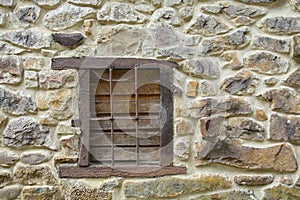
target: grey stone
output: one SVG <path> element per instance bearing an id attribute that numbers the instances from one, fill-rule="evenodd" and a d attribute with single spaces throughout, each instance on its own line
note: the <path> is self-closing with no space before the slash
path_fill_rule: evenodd
<path id="1" fill-rule="evenodd" d="M 197 58 L 187 61 L 186 62 L 186 67 L 182 70 L 185 72 L 193 76 L 198 77 L 206 78 L 211 79 L 215 79 L 219 77 L 220 73 L 220 71 L 219 64 L 211 58 Z"/>
<path id="2" fill-rule="evenodd" d="M 0 151 L 0 166 L 3 167 L 10 167 L 14 165 L 15 163 L 19 161 L 19 156 L 11 151 L 9 150 L 2 150 L 4 151 Z"/>
<path id="3" fill-rule="evenodd" d="M 211 13 L 216 14 L 221 12 L 222 6 L 218 5 L 206 5 L 208 6 L 203 6 L 201 7 L 201 11 L 208 13 Z"/>
<path id="4" fill-rule="evenodd" d="M 176 26 L 180 25 L 180 21 L 177 15 L 177 11 L 173 8 L 169 7 L 165 7 L 163 8 L 157 9 L 153 14 L 151 18 L 151 21 L 155 24 L 171 25 Z"/>
<path id="5" fill-rule="evenodd" d="M 221 86 L 221 89 L 231 94 L 244 95 L 250 95 L 254 93 L 256 88 L 256 82 L 257 78 L 251 73 L 247 71 L 243 71 L 234 76 L 235 77 L 226 78 L 223 82 Z"/>
<path id="6" fill-rule="evenodd" d="M 181 17 L 186 20 L 189 20 L 193 15 L 193 11 L 194 11 L 193 7 L 188 6 L 184 6 L 186 7 L 183 7 L 179 9 L 179 13 L 180 17 Z"/>
<path id="7" fill-rule="evenodd" d="M 15 12 L 17 17 L 22 24 L 23 25 L 28 25 L 34 23 L 35 23 L 38 18 L 40 14 L 41 9 L 39 7 L 35 6 L 25 6 L 23 7 L 19 7 Z"/>
<path id="8" fill-rule="evenodd" d="M 15 0 L 0 0 L 0 6 L 4 6 L 11 7 L 15 4 Z"/>
<path id="9" fill-rule="evenodd" d="M 21 53 L 25 51 L 24 49 L 17 47 L 14 46 L 8 43 L 0 41 L 0 53 L 3 55 L 16 55 Z"/>
<path id="10" fill-rule="evenodd" d="M 149 31 L 154 41 L 154 45 L 156 49 L 168 47 L 175 46 L 180 42 L 180 38 L 178 33 L 171 27 L 173 26 L 151 26 L 149 29 Z"/>
<path id="11" fill-rule="evenodd" d="M 0 35 L 0 39 L 7 41 L 16 45 L 24 47 L 30 49 L 39 49 L 43 48 L 50 47 L 51 40 L 51 35 L 47 33 L 43 32 L 36 31 L 32 30 L 20 30 L 18 31 L 8 31 Z"/>
<path id="12" fill-rule="evenodd" d="M 241 27 L 243 28 L 238 29 L 231 33 L 221 36 L 210 38 L 205 39 L 200 43 L 199 48 L 199 54 L 203 56 L 210 55 L 218 55 L 223 53 L 224 51 L 229 50 L 237 49 L 245 46 L 249 43 L 249 39 L 246 35 L 249 29 L 245 27 Z"/>
<path id="13" fill-rule="evenodd" d="M 68 2 L 80 5 L 87 6 L 92 6 L 99 7 L 101 4 L 102 0 L 68 0 Z"/>
<path id="14" fill-rule="evenodd" d="M 76 156 L 78 154 L 79 144 L 79 139 L 77 135 L 69 135 L 67 136 L 62 136 L 60 140 L 60 142 L 62 146 L 64 151 L 64 155 L 71 156 Z"/>
<path id="15" fill-rule="evenodd" d="M 40 71 L 44 65 L 45 64 L 44 62 L 44 58 L 34 57 L 24 57 L 23 60 L 23 65 L 24 69 L 31 70 Z"/>
<path id="16" fill-rule="evenodd" d="M 39 84 L 41 88 L 46 89 L 56 89 L 61 88 L 64 86 L 69 88 L 76 87 L 77 73 L 75 70 L 68 70 L 58 71 L 54 70 L 44 69 L 39 72 Z"/>
<path id="17" fill-rule="evenodd" d="M 55 133 L 59 135 L 72 135 L 76 134 L 76 130 L 75 128 L 70 126 L 71 125 L 67 125 L 65 124 L 62 123 L 58 124 L 58 125 L 56 129 L 56 132 Z"/>
<path id="18" fill-rule="evenodd" d="M 9 185 L 11 186 L 7 186 L 3 188 L 0 188 L 0 199 L 10 200 L 17 199 L 17 198 L 20 194 L 22 189 L 22 186 L 18 185 Z"/>
<path id="19" fill-rule="evenodd" d="M 20 58 L 17 56 L 2 56 L 4 57 L 0 57 L 0 83 L 15 85 L 16 85 L 22 82 L 23 69 Z"/>
<path id="20" fill-rule="evenodd" d="M 160 58 L 169 57 L 173 59 L 177 59 L 179 60 L 184 59 L 188 59 L 193 58 L 196 54 L 196 47 L 185 46 L 183 45 L 177 45 L 179 46 L 170 47 L 162 49 L 159 49 L 157 53 L 157 57 Z"/>
<path id="21" fill-rule="evenodd" d="M 201 117 L 199 120 L 200 127 L 202 138 L 205 140 L 211 140 L 216 138 L 220 136 L 222 131 L 222 129 L 224 126 L 224 117 L 223 117 L 217 116 L 219 117 Z"/>
<path id="22" fill-rule="evenodd" d="M 294 58 L 299 59 L 300 57 L 300 34 L 296 35 L 294 35 L 293 38 L 293 44 L 292 48 L 293 52 L 293 56 Z"/>
<path id="23" fill-rule="evenodd" d="M 174 6 L 179 5 L 181 4 L 182 0 L 165 0 L 165 6 L 170 6 L 170 7 Z"/>
<path id="24" fill-rule="evenodd" d="M 220 18 L 219 18 L 212 16 L 201 14 L 200 14 L 195 21 L 191 23 L 191 24 L 187 30 L 187 33 L 194 34 L 201 34 L 205 36 L 213 36 L 219 34 L 225 33 L 232 29 L 231 28 L 231 27 Z"/>
<path id="25" fill-rule="evenodd" d="M 284 88 L 280 88 L 282 89 L 272 89 L 267 91 L 261 95 L 261 97 L 271 102 L 271 109 L 275 111 L 290 113 L 299 114 L 300 112 L 300 99 L 298 94 L 292 90 Z"/>
<path id="26" fill-rule="evenodd" d="M 5 186 L 11 183 L 12 181 L 12 177 L 10 172 L 8 171 L 0 171 L 0 188 Z"/>
<path id="27" fill-rule="evenodd" d="M 267 36 L 265 36 L 255 35 L 252 42 L 253 47 L 257 49 L 268 50 L 277 52 L 282 53 L 288 53 L 290 50 L 290 43 L 291 43 L 289 39 L 280 39 Z"/>
<path id="28" fill-rule="evenodd" d="M 72 90 L 68 89 L 60 89 L 62 90 L 57 90 L 49 93 L 48 99 L 49 109 L 49 113 L 51 118 L 59 120 L 65 120 L 69 118 L 73 115 L 74 112 L 72 100 L 73 99 L 73 95 Z"/>
<path id="29" fill-rule="evenodd" d="M 32 152 L 26 152 L 22 154 L 20 159 L 23 163 L 32 165 L 36 165 L 47 161 L 50 159 L 50 154 L 48 153 Z"/>
<path id="30" fill-rule="evenodd" d="M 240 200 L 258 200 L 253 191 L 251 190 L 244 191 L 242 190 L 231 190 L 231 191 L 215 193 L 214 194 L 210 194 L 198 196 L 194 198 L 190 199 L 193 200 L 214 200 L 212 199 L 225 200 L 237 199 Z"/>
<path id="31" fill-rule="evenodd" d="M 4 125 L 4 123 L 7 119 L 7 118 L 4 114 L 0 113 L 0 128 L 3 123 Z"/>
<path id="32" fill-rule="evenodd" d="M 82 7 L 77 6 L 69 4 L 64 4 L 64 5 L 55 10 L 51 11 L 50 11 L 45 15 L 44 20 L 44 25 L 51 30 L 57 31 L 59 30 L 63 30 L 73 26 L 84 19 L 87 16 L 95 12 L 92 8 Z"/>
<path id="33" fill-rule="evenodd" d="M 0 26 L 4 26 L 6 22 L 7 15 L 5 11 L 4 10 L 0 10 Z"/>
<path id="34" fill-rule="evenodd" d="M 207 81 L 202 81 L 204 82 L 201 82 L 199 87 L 200 91 L 200 95 L 204 97 L 213 96 L 215 96 L 217 93 L 217 87 L 213 84 Z"/>
<path id="35" fill-rule="evenodd" d="M 300 69 L 295 70 L 297 71 L 292 72 L 284 82 L 287 85 L 291 87 L 296 87 L 294 88 L 300 87 Z"/>
<path id="36" fill-rule="evenodd" d="M 43 199 L 62 200 L 64 199 L 61 194 L 59 190 L 59 187 L 40 186 L 39 186 L 36 186 L 32 187 L 25 187 L 23 188 L 21 196 L 22 196 L 22 200 L 39 200 Z"/>
<path id="37" fill-rule="evenodd" d="M 9 146 L 17 148 L 20 148 L 28 146 L 42 147 L 46 147 L 51 149 L 55 149 L 56 148 L 51 140 L 49 127 L 44 125 L 38 124 L 33 118 L 29 117 L 21 117 L 10 120 L 2 135 L 2 141 L 5 146 Z"/>
<path id="38" fill-rule="evenodd" d="M 83 41 L 84 37 L 81 33 L 54 33 L 53 35 L 52 33 L 53 40 L 58 43 L 64 46 L 69 47 L 74 47 L 78 45 Z"/>
<path id="39" fill-rule="evenodd" d="M 189 136 L 184 136 L 186 137 L 180 137 L 175 139 L 174 144 L 174 155 L 180 159 L 178 160 L 187 160 L 189 157 L 190 152 L 189 149 L 190 140 Z"/>
<path id="40" fill-rule="evenodd" d="M 39 6 L 48 8 L 49 7 L 53 7 L 59 4 L 61 0 L 34 0 L 32 1 L 36 2 Z"/>
<path id="41" fill-rule="evenodd" d="M 194 134 L 195 131 L 192 123 L 189 121 L 183 118 L 181 118 L 177 121 L 176 122 L 176 134 L 179 136 L 183 136 L 190 135 Z"/>
<path id="42" fill-rule="evenodd" d="M 244 3 L 272 3 L 278 1 L 276 0 L 238 0 Z"/>
<path id="43" fill-rule="evenodd" d="M 300 0 L 294 0 L 290 1 L 293 3 L 295 9 L 299 11 L 300 11 Z"/>
<path id="44" fill-rule="evenodd" d="M 256 71 L 260 73 L 269 75 L 280 74 L 286 73 L 289 67 L 289 63 L 287 59 L 285 59 L 278 55 L 268 52 L 256 52 L 244 57 L 244 63 L 245 67 L 249 68 L 253 71 Z"/>
<path id="45" fill-rule="evenodd" d="M 191 116 L 195 118 L 211 116 L 211 115 L 216 114 L 227 116 L 242 115 L 250 114 L 253 112 L 249 103 L 245 100 L 240 98 L 227 97 L 222 99 L 210 98 L 205 98 L 200 100 L 196 100 L 192 102 L 189 106 L 189 108 L 191 111 Z"/>
<path id="46" fill-rule="evenodd" d="M 270 77 L 272 78 L 264 79 L 264 83 L 268 86 L 272 86 L 276 85 L 276 84 L 278 81 L 279 80 L 275 77 Z"/>
<path id="47" fill-rule="evenodd" d="M 25 83 L 25 88 L 37 88 L 38 86 L 38 73 L 34 71 L 25 71 L 24 75 Z"/>
<path id="48" fill-rule="evenodd" d="M 271 116 L 270 125 L 270 139 L 273 140 L 283 142 L 289 142 L 295 144 L 300 144 L 300 117 L 294 116 L 280 115 L 276 114 L 272 114 Z"/>
<path id="49" fill-rule="evenodd" d="M 279 34 L 289 34 L 300 33 L 300 17 L 287 17 L 280 16 L 276 17 L 273 17 L 264 19 L 258 26 L 262 28 L 262 30 L 267 32 Z"/>
<path id="50" fill-rule="evenodd" d="M 264 195 L 263 200 L 280 199 L 287 199 L 285 200 L 292 199 L 299 199 L 300 197 L 300 192 L 299 187 L 287 187 L 283 185 L 279 184 L 279 185 L 271 187 L 272 188 L 266 188 L 264 191 Z"/>
<path id="51" fill-rule="evenodd" d="M 255 17 L 261 16 L 266 14 L 266 11 L 263 9 L 257 8 L 259 7 L 248 6 L 241 4 L 223 3 L 221 3 L 222 7 L 222 11 L 228 16 L 232 18 L 235 18 L 240 16 L 244 16 L 252 18 Z"/>
<path id="52" fill-rule="evenodd" d="M 246 16 L 240 16 L 236 17 L 236 18 L 232 20 L 235 25 L 238 26 L 247 26 L 252 24 L 256 22 L 256 20 Z"/>
<path id="53" fill-rule="evenodd" d="M 258 186 L 267 185 L 272 183 L 274 179 L 274 176 L 272 175 L 239 175 L 240 176 L 235 176 L 234 179 L 235 183 L 239 185 L 252 186 Z"/>
<path id="54" fill-rule="evenodd" d="M 32 113 L 30 114 L 36 113 L 36 107 L 35 103 L 31 97 L 30 96 L 26 96 L 23 92 L 19 91 L 20 92 L 15 92 L 11 90 L 1 87 L 0 88 L 0 109 L 1 109 L 5 112 L 16 115 L 20 115 L 27 114 Z"/>

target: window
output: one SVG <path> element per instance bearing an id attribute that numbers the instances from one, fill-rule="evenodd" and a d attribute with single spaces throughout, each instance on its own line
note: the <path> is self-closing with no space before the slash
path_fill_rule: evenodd
<path id="1" fill-rule="evenodd" d="M 52 69 L 58 69 L 75 68 L 79 70 L 79 125 L 82 133 L 80 147 L 79 160 L 76 165 L 61 165 L 59 169 L 61 177 L 97 177 L 118 176 L 135 177 L 139 176 L 150 177 L 171 174 L 185 173 L 186 169 L 182 167 L 177 167 L 173 166 L 173 97 L 172 92 L 173 70 L 177 65 L 171 62 L 146 59 L 124 58 L 54 58 L 52 61 Z"/>

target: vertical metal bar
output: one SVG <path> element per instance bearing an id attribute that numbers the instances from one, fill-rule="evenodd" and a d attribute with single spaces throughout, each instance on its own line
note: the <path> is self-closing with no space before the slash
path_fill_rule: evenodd
<path id="1" fill-rule="evenodd" d="M 135 116 L 136 124 L 136 149 L 137 159 L 137 163 L 135 164 L 139 165 L 140 160 L 139 151 L 139 142 L 138 125 L 138 116 L 139 118 L 138 113 L 138 66 L 135 66 L 135 110 L 136 118 Z"/>
<path id="2" fill-rule="evenodd" d="M 113 88 L 113 82 L 112 73 L 113 69 L 111 68 L 110 67 L 109 72 L 110 89 L 110 99 L 111 115 L 111 120 L 110 118 L 111 124 L 111 144 L 112 142 L 111 146 L 112 162 L 112 166 L 114 166 L 114 123 L 113 106 L 113 91 L 111 90 L 113 90 L 112 86 Z"/>

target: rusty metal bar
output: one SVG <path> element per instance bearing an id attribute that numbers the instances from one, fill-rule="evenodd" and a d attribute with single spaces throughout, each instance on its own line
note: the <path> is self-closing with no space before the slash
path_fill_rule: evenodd
<path id="1" fill-rule="evenodd" d="M 135 69 L 135 100 L 136 108 L 135 106 L 136 110 L 135 108 L 136 114 L 135 112 L 136 116 L 136 144 L 137 160 L 137 165 L 139 165 L 140 158 L 139 157 L 139 142 L 138 125 L 138 116 L 139 118 L 138 113 L 138 66 L 135 66 L 134 71 Z"/>
<path id="2" fill-rule="evenodd" d="M 113 69 L 111 68 L 109 69 L 109 73 L 110 89 L 110 99 L 111 115 L 111 119 L 110 117 L 111 123 L 111 143 L 112 141 L 111 147 L 112 160 L 111 162 L 113 167 L 114 165 L 114 124 L 113 107 L 113 91 L 111 90 L 113 90 L 112 86 L 113 88 L 112 77 L 112 73 Z"/>

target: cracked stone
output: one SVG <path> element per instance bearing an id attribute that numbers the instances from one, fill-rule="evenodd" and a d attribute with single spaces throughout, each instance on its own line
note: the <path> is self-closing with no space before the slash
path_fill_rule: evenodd
<path id="1" fill-rule="evenodd" d="M 289 34 L 300 33 L 300 17 L 286 17 L 280 16 L 278 17 L 273 17 L 264 19 L 258 26 L 264 31 L 267 32 L 279 34 Z"/>
<path id="2" fill-rule="evenodd" d="M 20 57 L 16 56 L 2 56 L 4 57 L 0 57 L 0 83 L 15 85 L 20 84 L 22 80 L 23 70 L 23 68 Z"/>
<path id="3" fill-rule="evenodd" d="M 227 3 L 221 3 L 220 5 L 222 6 L 222 10 L 228 17 L 235 18 L 240 16 L 244 16 L 248 17 L 253 18 L 260 16 L 262 16 L 266 14 L 266 10 L 258 8 L 259 7 L 248 6 L 241 4 L 235 4 L 229 3 L 225 2 Z"/>
<path id="4" fill-rule="evenodd" d="M 300 87 L 300 69 L 295 70 L 297 71 L 292 72 L 284 82 L 287 85 L 291 87 Z"/>
<path id="5" fill-rule="evenodd" d="M 71 48 L 76 46 L 80 44 L 83 41 L 84 37 L 81 33 L 54 33 L 53 35 L 52 33 L 53 40 L 58 43 L 62 45 L 63 46 Z"/>
<path id="6" fill-rule="evenodd" d="M 26 6 L 22 7 L 19 7 L 15 12 L 17 17 L 22 24 L 23 25 L 27 26 L 28 25 L 35 23 L 38 18 L 40 14 L 41 9 L 39 7 L 35 6 Z"/>
<path id="7" fill-rule="evenodd" d="M 183 70 L 183 71 L 196 77 L 212 79 L 217 79 L 220 75 L 220 71 L 219 64 L 211 58 L 198 58 L 187 61 L 186 62 L 186 66 Z"/>
<path id="8" fill-rule="evenodd" d="M 3 150 L 1 151 L 0 152 L 0 166 L 3 167 L 10 167 L 14 165 L 15 163 L 19 161 L 19 155 L 16 154 L 9 150 Z"/>
<path id="9" fill-rule="evenodd" d="M 263 36 L 255 35 L 252 42 L 253 47 L 256 49 L 268 50 L 281 53 L 288 53 L 290 50 L 290 40 L 286 39 L 281 39 L 265 36 Z"/>
<path id="10" fill-rule="evenodd" d="M 260 186 L 267 185 L 272 183 L 274 179 L 274 176 L 272 175 L 256 175 L 258 176 L 252 175 L 238 175 L 240 176 L 235 176 L 234 179 L 235 183 L 239 185 L 252 186 Z"/>

